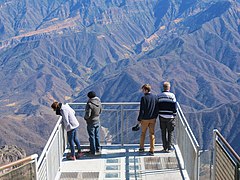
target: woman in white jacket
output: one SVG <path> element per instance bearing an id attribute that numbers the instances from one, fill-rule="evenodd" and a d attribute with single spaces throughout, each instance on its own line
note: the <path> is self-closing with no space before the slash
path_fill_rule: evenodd
<path id="1" fill-rule="evenodd" d="M 67 132 L 68 144 L 69 142 L 71 153 L 67 155 L 67 159 L 70 160 L 76 160 L 74 159 L 79 158 L 84 154 L 82 153 L 81 152 L 80 142 L 79 139 L 77 137 L 77 129 L 79 125 L 79 123 L 75 115 L 75 111 L 67 104 L 63 104 L 58 102 L 54 102 L 51 106 L 54 111 L 56 111 L 56 114 L 62 116 L 62 121 L 64 128 Z M 74 144 L 76 144 L 78 151 L 77 155 L 75 157 L 75 149 Z"/>

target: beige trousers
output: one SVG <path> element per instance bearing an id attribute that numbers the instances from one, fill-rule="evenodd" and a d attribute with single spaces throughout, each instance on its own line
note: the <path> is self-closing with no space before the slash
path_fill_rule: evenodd
<path id="1" fill-rule="evenodd" d="M 150 151 L 153 152 L 154 152 L 155 138 L 154 134 L 155 130 L 156 119 L 150 119 L 148 120 L 141 120 L 141 127 L 142 131 L 140 141 L 140 149 L 144 149 L 144 145 L 145 137 L 147 129 L 149 129 L 150 145 Z"/>

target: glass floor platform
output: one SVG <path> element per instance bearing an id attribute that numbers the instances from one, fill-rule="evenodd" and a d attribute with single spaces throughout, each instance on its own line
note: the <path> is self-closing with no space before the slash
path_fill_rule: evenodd
<path id="1" fill-rule="evenodd" d="M 148 155 L 149 146 L 145 146 L 145 152 L 143 153 L 138 152 L 139 145 L 107 145 L 102 147 L 101 153 L 96 155 L 89 155 L 85 152 L 89 151 L 88 146 L 83 146 L 82 152 L 85 154 L 81 158 L 74 161 L 68 160 L 66 159 L 66 155 L 70 150 L 66 148 L 60 167 L 60 171 L 56 179 L 65 180 L 74 180 L 78 179 L 89 180 L 155 180 L 168 179 L 175 180 L 188 179 L 185 171 L 181 170 L 179 162 L 181 158 L 177 152 L 179 147 L 175 146 L 175 150 L 168 153 L 162 151 L 162 145 L 155 145 L 155 151 L 154 156 Z"/>

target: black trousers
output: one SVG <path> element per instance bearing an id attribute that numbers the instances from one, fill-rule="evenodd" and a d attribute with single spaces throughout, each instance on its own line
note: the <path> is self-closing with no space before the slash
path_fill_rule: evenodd
<path id="1" fill-rule="evenodd" d="M 164 150 L 170 149 L 173 141 L 173 133 L 175 125 L 175 118 L 164 118 L 160 116 L 159 115 L 160 122 L 160 126 L 162 134 L 162 141 Z"/>

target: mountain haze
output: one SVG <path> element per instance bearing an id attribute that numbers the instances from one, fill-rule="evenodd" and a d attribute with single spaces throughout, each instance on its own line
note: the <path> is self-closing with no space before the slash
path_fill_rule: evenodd
<path id="1" fill-rule="evenodd" d="M 56 122 L 57 118 L 49 108 L 53 100 L 64 102 L 85 102 L 87 91 L 94 90 L 104 102 L 116 102 L 139 101 L 142 94 L 138 91 L 143 83 L 151 83 L 155 95 L 161 91 L 161 83 L 166 80 L 170 81 L 174 92 L 190 124 L 194 129 L 194 133 L 203 149 L 211 148 L 211 140 L 212 130 L 217 127 L 239 154 L 240 146 L 237 140 L 240 136 L 239 122 L 240 92 L 240 1 L 230 0 L 139 0 L 57 0 L 53 1 L 41 0 L 0 0 L 0 92 L 1 112 L 0 144 L 14 144 L 25 149 L 28 154 L 40 152 Z"/>

